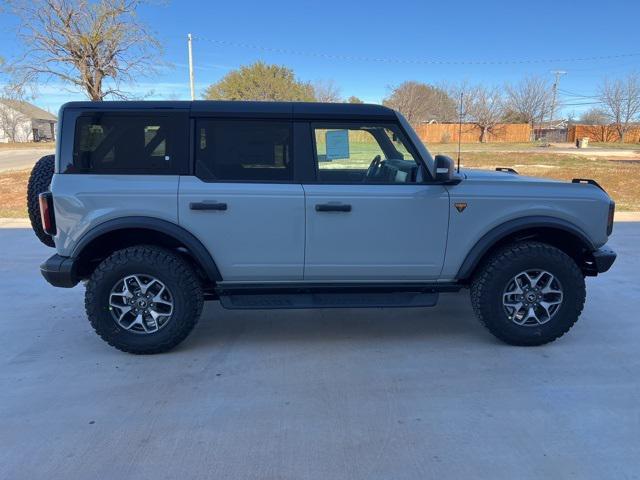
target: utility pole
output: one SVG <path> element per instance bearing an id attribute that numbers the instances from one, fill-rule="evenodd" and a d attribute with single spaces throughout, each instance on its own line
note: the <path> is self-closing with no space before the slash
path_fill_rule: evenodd
<path id="1" fill-rule="evenodd" d="M 552 121 L 555 114 L 556 103 L 557 99 L 557 93 L 559 81 L 561 76 L 566 74 L 566 71 L 559 70 L 551 71 L 551 73 L 555 75 L 555 78 L 552 89 L 552 102 L 550 114 L 550 121 Z"/>
<path id="2" fill-rule="evenodd" d="M 188 49 L 189 67 L 190 89 L 191 96 L 191 100 L 195 100 L 194 80 L 193 65 L 192 41 L 192 36 L 189 32 L 188 37 Z"/>

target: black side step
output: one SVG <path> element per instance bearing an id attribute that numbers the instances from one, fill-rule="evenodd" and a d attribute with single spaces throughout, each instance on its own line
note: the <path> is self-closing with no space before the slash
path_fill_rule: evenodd
<path id="1" fill-rule="evenodd" d="M 222 282 L 215 290 L 224 308 L 237 309 L 347 308 L 394 307 L 425 307 L 436 306 L 440 292 L 454 292 L 461 289 L 462 285 L 455 283 L 393 283 L 389 284 L 375 283 L 278 283 L 256 284 L 234 284 L 226 285 Z"/>
<path id="2" fill-rule="evenodd" d="M 240 294 L 220 295 L 221 305 L 227 309 L 296 309 L 319 308 L 361 308 L 384 307 L 431 307 L 437 304 L 439 294 L 435 292 L 398 292 L 376 293 L 345 292 L 341 293 L 276 293 L 254 294 Z"/>

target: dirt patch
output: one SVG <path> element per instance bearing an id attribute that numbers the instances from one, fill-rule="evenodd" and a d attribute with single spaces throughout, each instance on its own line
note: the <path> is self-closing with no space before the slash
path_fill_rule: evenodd
<path id="1" fill-rule="evenodd" d="M 0 143 L 0 151 L 5 150 L 12 150 L 35 149 L 51 150 L 55 149 L 55 143 L 51 142 L 26 142 L 22 143 Z"/>
<path id="2" fill-rule="evenodd" d="M 0 217 L 5 217 L 18 218 L 27 216 L 26 198 L 27 186 L 30 170 L 24 170 L 20 171 L 10 171 L 0 173 Z"/>

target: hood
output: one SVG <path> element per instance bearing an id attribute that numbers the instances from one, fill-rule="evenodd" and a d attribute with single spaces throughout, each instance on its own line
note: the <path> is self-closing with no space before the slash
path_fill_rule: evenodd
<path id="1" fill-rule="evenodd" d="M 486 181 L 524 182 L 547 183 L 567 183 L 562 181 L 545 178 L 525 176 L 509 172 L 487 170 L 475 169 L 461 169 L 461 173 L 464 175 L 465 179 L 473 180 Z"/>

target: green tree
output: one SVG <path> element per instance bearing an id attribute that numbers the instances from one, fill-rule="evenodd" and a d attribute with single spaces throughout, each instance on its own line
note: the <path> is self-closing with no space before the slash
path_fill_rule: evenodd
<path id="1" fill-rule="evenodd" d="M 297 80 L 292 69 L 283 66 L 266 64 L 260 61 L 248 66 L 243 66 L 226 74 L 220 81 L 209 86 L 205 91 L 204 98 L 212 100 L 245 100 L 268 101 L 315 101 L 314 89 L 311 84 Z"/>
<path id="2" fill-rule="evenodd" d="M 347 103 L 356 104 L 363 104 L 364 102 L 359 98 L 355 96 L 351 96 L 347 99 Z"/>

